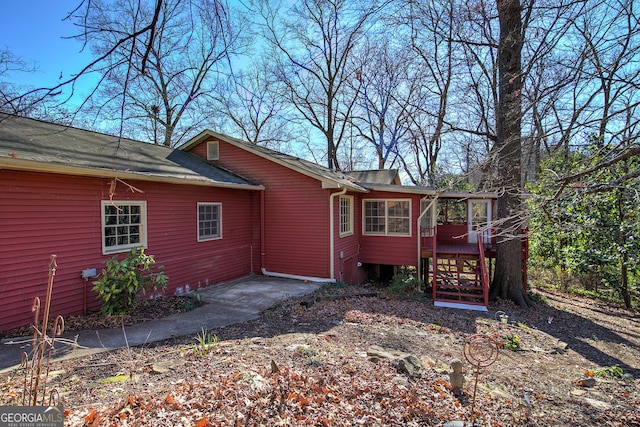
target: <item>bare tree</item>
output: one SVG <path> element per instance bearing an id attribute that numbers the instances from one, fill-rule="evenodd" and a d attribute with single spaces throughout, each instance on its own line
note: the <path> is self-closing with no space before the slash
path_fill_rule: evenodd
<path id="1" fill-rule="evenodd" d="M 77 24 L 82 30 L 81 39 L 88 44 L 99 59 L 91 67 L 103 75 L 103 83 L 92 103 L 98 121 L 104 121 L 105 116 L 115 118 L 122 131 L 136 134 L 143 132 L 156 143 L 168 146 L 176 145 L 197 126 L 208 118 L 204 110 L 195 111 L 204 93 L 217 90 L 218 78 L 221 74 L 228 74 L 229 58 L 241 45 L 240 31 L 234 27 L 230 7 L 222 0 L 150 0 L 146 1 L 120 0 L 113 2 L 91 0 L 74 14 Z"/>
<path id="2" fill-rule="evenodd" d="M 409 138 L 411 121 L 418 103 L 416 94 L 420 91 L 419 85 L 412 73 L 412 58 L 410 50 L 391 41 L 389 37 L 370 37 L 359 53 L 357 61 L 356 81 L 352 82 L 355 91 L 359 91 L 359 97 L 354 111 L 353 124 L 357 130 L 356 136 L 364 139 L 375 154 L 378 169 L 383 169 L 396 163 L 401 144 L 405 138 Z"/>
<path id="3" fill-rule="evenodd" d="M 339 169 L 338 150 L 348 135 L 348 127 L 359 90 L 347 82 L 356 80 L 356 70 L 352 62 L 356 47 L 366 32 L 371 30 L 375 22 L 374 18 L 381 8 L 378 2 L 335 0 L 303 0 L 288 8 L 282 6 L 272 7 L 264 1 L 259 9 L 264 22 L 265 38 L 274 51 L 277 77 L 284 89 L 283 95 L 303 121 L 317 130 L 324 136 L 327 146 L 327 164 L 330 169 Z"/>
<path id="4" fill-rule="evenodd" d="M 418 66 L 422 73 L 419 77 L 422 85 L 422 94 L 418 97 L 417 110 L 412 116 L 412 136 L 410 151 L 414 153 L 414 165 L 424 163 L 424 167 L 417 167 L 418 179 L 412 177 L 413 183 L 436 185 L 438 170 L 438 158 L 445 144 L 454 142 L 445 138 L 451 127 L 447 119 L 451 116 L 450 108 L 456 76 L 454 70 L 459 67 L 459 59 L 455 58 L 456 52 L 462 53 L 454 37 L 456 30 L 455 16 L 456 6 L 455 2 L 418 2 L 410 0 L 408 4 L 406 20 L 409 31 L 411 47 L 420 62 Z M 405 163 L 407 157 L 403 156 Z"/>
<path id="5" fill-rule="evenodd" d="M 221 126 L 231 134 L 239 134 L 241 138 L 254 144 L 278 150 L 282 144 L 286 144 L 294 138 L 288 122 L 283 115 L 284 108 L 276 95 L 277 82 L 273 80 L 272 73 L 269 69 L 270 63 L 264 58 L 251 63 L 246 70 L 235 71 L 228 80 L 224 90 L 216 96 L 221 97 L 216 102 L 222 106 L 222 116 L 229 120 Z"/>
<path id="6" fill-rule="evenodd" d="M 10 82 L 11 74 L 17 72 L 27 72 L 33 70 L 33 67 L 28 65 L 24 60 L 13 54 L 10 49 L 0 49 L 0 111 L 16 114 L 21 112 L 23 108 L 21 100 L 17 96 L 18 89 Z"/>

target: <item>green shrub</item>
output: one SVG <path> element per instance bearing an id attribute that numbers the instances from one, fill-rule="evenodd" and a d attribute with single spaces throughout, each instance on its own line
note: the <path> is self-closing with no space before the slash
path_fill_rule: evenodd
<path id="1" fill-rule="evenodd" d="M 391 284 L 387 287 L 386 291 L 390 294 L 396 295 L 397 296 L 404 297 L 409 295 L 417 290 L 421 284 L 421 280 L 415 277 L 408 273 L 404 272 L 396 274 L 392 277 Z"/>
<path id="2" fill-rule="evenodd" d="M 123 260 L 119 261 L 117 255 L 105 262 L 106 268 L 102 269 L 102 274 L 100 278 L 93 282 L 93 290 L 97 293 L 98 299 L 102 304 L 102 314 L 124 314 L 130 311 L 134 306 L 138 296 L 151 290 L 166 289 L 168 277 L 162 272 L 163 266 L 157 266 L 154 271 L 155 260 L 153 256 L 145 254 L 143 248 L 133 248 Z"/>
<path id="3" fill-rule="evenodd" d="M 598 368 L 594 370 L 594 376 L 599 377 L 604 377 L 619 378 L 621 379 L 625 377 L 624 371 L 617 365 L 612 366 L 605 366 Z"/>
<path id="4" fill-rule="evenodd" d="M 503 348 L 513 351 L 515 351 L 520 350 L 521 346 L 521 341 L 519 336 L 515 334 L 510 334 L 512 335 L 508 335 L 505 337 L 505 341 L 503 344 Z"/>

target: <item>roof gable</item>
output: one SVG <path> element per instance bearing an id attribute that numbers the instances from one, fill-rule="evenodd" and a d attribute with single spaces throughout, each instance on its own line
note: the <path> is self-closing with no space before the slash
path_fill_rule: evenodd
<path id="1" fill-rule="evenodd" d="M 262 189 L 262 187 L 214 166 L 187 152 L 143 142 L 27 118 L 8 115 L 0 113 L 0 166 L 16 169 L 94 176 L 115 176 L 146 180 L 212 186 Z"/>
<path id="2" fill-rule="evenodd" d="M 200 144 L 212 138 L 222 141 L 266 159 L 302 174 L 321 181 L 324 188 L 334 188 L 345 187 L 351 191 L 362 192 L 367 192 L 366 188 L 358 184 L 354 178 L 345 173 L 338 171 L 333 171 L 327 168 L 306 160 L 253 144 L 225 135 L 210 130 L 206 130 L 179 147 L 179 150 L 188 151 Z"/>

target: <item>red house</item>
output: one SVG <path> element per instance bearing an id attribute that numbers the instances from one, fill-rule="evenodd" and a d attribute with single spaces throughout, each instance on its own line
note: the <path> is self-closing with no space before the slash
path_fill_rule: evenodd
<path id="1" fill-rule="evenodd" d="M 0 115 L 0 332 L 27 324 L 32 320 L 31 306 L 35 296 L 44 296 L 50 254 L 57 254 L 58 267 L 51 313 L 66 315 L 98 310 L 99 305 L 91 289 L 94 276 L 100 273 L 106 259 L 137 246 L 146 247 L 170 278 L 167 293 L 180 293 L 257 273 L 310 280 L 360 283 L 372 274 L 383 275 L 394 265 L 417 265 L 437 304 L 486 308 L 487 280 L 484 257 L 492 257 L 491 218 L 494 194 L 445 194 L 426 187 L 401 186 L 396 171 L 336 172 L 310 162 L 209 131 L 203 132 L 176 150 L 155 145 L 15 116 Z"/>
<path id="2" fill-rule="evenodd" d="M 33 320 L 31 309 L 34 297 L 45 298 L 50 254 L 57 254 L 57 265 L 51 313 L 66 315 L 98 310 L 99 305 L 91 289 L 93 277 L 100 272 L 105 260 L 134 246 L 142 246 L 164 266 L 170 282 L 168 293 L 182 292 L 252 274 L 257 259 L 251 259 L 255 237 L 251 225 L 259 213 L 254 212 L 264 187 L 211 165 L 190 153 L 30 119 L 0 115 L 0 332 L 27 324 Z"/>
<path id="3" fill-rule="evenodd" d="M 260 244 L 259 251 L 261 271 L 265 274 L 354 283 L 362 281 L 372 274 L 383 275 L 394 266 L 417 266 L 423 280 L 430 286 L 435 304 L 487 310 L 488 302 L 488 285 L 495 248 L 492 223 L 496 197 L 495 193 L 443 193 L 428 187 L 402 186 L 396 171 L 360 171 L 345 173 L 333 171 L 318 165 L 207 130 L 185 144 L 179 149 L 193 153 L 226 170 L 232 170 L 249 180 L 262 184 L 265 188 L 260 201 Z M 526 262 L 526 245 L 523 243 L 523 258 Z"/>

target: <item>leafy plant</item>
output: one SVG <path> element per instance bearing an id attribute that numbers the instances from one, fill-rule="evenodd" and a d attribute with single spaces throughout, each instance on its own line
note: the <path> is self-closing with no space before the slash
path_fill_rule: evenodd
<path id="1" fill-rule="evenodd" d="M 219 344 L 219 337 L 215 334 L 203 328 L 202 328 L 201 332 L 196 335 L 197 345 L 193 347 L 194 354 L 206 355 L 217 345 Z"/>
<path id="2" fill-rule="evenodd" d="M 279 303 L 268 309 L 263 312 L 264 317 L 268 319 L 271 319 L 284 312 L 285 310 L 283 304 Z"/>
<path id="3" fill-rule="evenodd" d="M 624 371 L 617 365 L 612 366 L 605 366 L 595 369 L 593 373 L 595 377 L 606 377 L 619 378 L 621 379 L 625 377 Z"/>
<path id="4" fill-rule="evenodd" d="M 520 349 L 521 341 L 518 335 L 514 334 L 513 335 L 509 335 L 505 337 L 506 340 L 503 345 L 503 348 L 513 351 L 516 351 Z"/>
<path id="5" fill-rule="evenodd" d="M 105 314 L 125 314 L 131 310 L 139 296 L 151 290 L 166 289 L 168 277 L 162 272 L 163 266 L 154 267 L 155 263 L 153 256 L 145 254 L 144 249 L 140 248 L 132 248 L 124 260 L 119 260 L 117 255 L 105 262 L 106 268 L 102 269 L 102 274 L 100 278 L 93 282 L 93 289 L 102 305 L 101 311 Z"/>
<path id="6" fill-rule="evenodd" d="M 193 310 L 195 305 L 193 300 L 190 298 L 185 298 L 182 302 L 181 307 L 181 311 L 186 312 Z"/>
<path id="7" fill-rule="evenodd" d="M 527 294 L 530 300 L 544 305 L 548 305 L 549 304 L 548 300 L 546 296 L 538 292 L 536 292 L 529 290 Z"/>
<path id="8" fill-rule="evenodd" d="M 315 349 L 310 347 L 301 345 L 296 348 L 295 352 L 302 357 L 306 359 L 305 364 L 307 366 L 313 367 L 317 367 L 322 365 L 322 360 L 323 358 L 319 356 L 319 352 Z"/>
<path id="9" fill-rule="evenodd" d="M 408 273 L 398 273 L 400 274 L 395 274 L 392 278 L 391 284 L 387 287 L 386 291 L 391 294 L 402 297 L 410 294 L 417 289 L 418 289 L 421 283 L 421 280 Z"/>
<path id="10" fill-rule="evenodd" d="M 626 158 L 611 167 L 599 169 L 598 173 L 581 175 L 581 171 L 597 168 L 600 163 L 610 159 L 602 157 L 605 152 L 609 156 L 620 156 L 626 149 L 612 142 L 597 138 L 588 145 L 560 154 L 551 156 L 543 162 L 538 180 L 529 186 L 532 197 L 528 198 L 531 231 L 530 248 L 530 263 L 555 274 L 560 278 L 564 288 L 575 283 L 590 293 L 589 297 L 607 294 L 614 295 L 625 304 L 626 308 L 631 309 L 640 283 L 640 238 L 640 210 L 638 209 L 640 198 L 635 181 L 626 181 L 625 177 L 639 173 L 640 165 L 637 155 Z M 580 181 L 559 187 L 559 176 L 581 176 Z"/>

